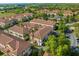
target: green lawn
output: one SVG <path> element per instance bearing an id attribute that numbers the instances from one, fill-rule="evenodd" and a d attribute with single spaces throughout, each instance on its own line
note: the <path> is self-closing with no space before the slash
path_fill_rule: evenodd
<path id="1" fill-rule="evenodd" d="M 8 12 L 10 13 L 6 12 L 2 12 L 4 13 L 0 12 L 0 17 L 3 17 L 15 15 L 15 13 L 14 13 Z"/>
<path id="2" fill-rule="evenodd" d="M 78 21 L 79 19 L 79 15 L 76 15 L 75 17 Z"/>

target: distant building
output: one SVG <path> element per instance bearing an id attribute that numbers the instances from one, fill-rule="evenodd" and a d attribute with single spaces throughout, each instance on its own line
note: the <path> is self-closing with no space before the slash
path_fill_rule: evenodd
<path id="1" fill-rule="evenodd" d="M 31 13 L 24 13 L 22 14 L 17 14 L 12 16 L 8 16 L 6 17 L 0 18 L 0 26 L 4 27 L 3 26 L 7 24 L 5 23 L 11 24 L 12 23 L 13 25 L 13 19 L 15 23 L 15 21 L 22 21 L 23 19 L 21 18 L 25 17 L 29 18 L 27 17 L 32 17 L 33 14 Z"/>
<path id="2" fill-rule="evenodd" d="M 64 16 L 73 16 L 73 12 L 70 10 L 64 10 L 63 13 Z"/>
<path id="3" fill-rule="evenodd" d="M 41 19 L 34 19 L 29 23 L 38 24 L 39 25 L 52 27 L 54 26 L 56 22 L 55 21 L 47 20 L 48 21 Z"/>

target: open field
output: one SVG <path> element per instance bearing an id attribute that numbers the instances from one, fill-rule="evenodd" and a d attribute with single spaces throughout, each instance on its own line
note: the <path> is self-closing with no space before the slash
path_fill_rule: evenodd
<path id="1" fill-rule="evenodd" d="M 6 12 L 0 12 L 0 17 L 3 17 L 15 15 L 15 13 L 8 12 L 10 13 Z"/>

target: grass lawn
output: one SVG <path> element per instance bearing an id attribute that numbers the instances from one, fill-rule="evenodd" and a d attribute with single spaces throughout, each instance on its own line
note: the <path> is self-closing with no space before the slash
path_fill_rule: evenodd
<path id="1" fill-rule="evenodd" d="M 15 13 L 14 13 L 8 12 L 10 13 L 6 12 L 2 13 L 0 11 L 0 17 L 3 17 L 15 15 Z"/>
<path id="2" fill-rule="evenodd" d="M 78 15 L 74 17 L 77 18 L 75 19 L 79 20 L 79 15 Z"/>

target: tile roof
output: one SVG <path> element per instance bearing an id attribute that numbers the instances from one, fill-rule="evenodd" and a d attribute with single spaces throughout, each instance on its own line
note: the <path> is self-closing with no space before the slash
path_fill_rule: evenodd
<path id="1" fill-rule="evenodd" d="M 61 11 L 57 9 L 56 9 L 51 11 L 54 13 L 59 13 Z"/>
<path id="2" fill-rule="evenodd" d="M 21 14 L 17 14 L 12 16 L 8 16 L 1 18 L 0 17 L 0 22 L 3 23 L 4 23 L 8 20 L 14 19 L 18 19 L 19 17 L 19 19 L 25 16 L 31 16 L 33 14 L 31 13 L 25 13 Z"/>
<path id="3" fill-rule="evenodd" d="M 45 26 L 46 25 L 50 25 L 53 26 L 55 22 L 49 20 L 47 21 L 39 19 L 35 19 L 30 22 L 25 22 L 23 26 L 21 26 L 23 27 L 19 26 L 16 25 L 12 27 L 9 29 L 15 32 L 17 32 L 23 34 L 25 31 L 29 33 L 30 35 L 31 33 L 31 31 L 34 27 L 35 32 L 34 30 L 34 36 L 37 38 L 44 38 L 52 29 L 53 28 L 49 26 Z M 44 26 L 42 25 L 41 26 L 41 22 L 43 24 L 46 24 Z M 34 22 L 36 23 L 31 23 Z M 36 24 L 39 23 L 40 23 L 40 24 Z"/>
<path id="4" fill-rule="evenodd" d="M 9 36 L 8 34 L 0 33 L 0 44 L 5 45 L 9 44 L 8 45 L 14 50 L 12 52 L 17 55 L 21 54 L 22 52 L 23 51 L 29 47 L 30 45 L 29 41 L 26 41 L 18 39 L 17 40 L 16 36 L 14 40 L 14 36 Z"/>
<path id="5" fill-rule="evenodd" d="M 14 26 L 9 28 L 9 30 L 11 30 L 18 33 L 23 34 L 24 33 L 24 29 L 23 26 L 15 25 Z"/>
<path id="6" fill-rule="evenodd" d="M 63 12 L 64 16 L 73 15 L 73 12 L 69 10 L 64 10 Z"/>
<path id="7" fill-rule="evenodd" d="M 29 41 L 18 40 L 14 40 L 8 43 L 10 46 L 10 47 L 14 49 L 14 54 L 19 55 L 20 54 L 25 50 L 30 47 L 30 45 Z"/>
<path id="8" fill-rule="evenodd" d="M 0 18 L 0 23 L 4 23 L 9 19 L 4 19 Z"/>
<path id="9" fill-rule="evenodd" d="M 48 26 L 44 27 L 40 29 L 34 33 L 34 37 L 39 39 L 43 39 L 47 34 L 53 30 L 51 27 L 46 27 Z"/>
<path id="10" fill-rule="evenodd" d="M 35 31 L 33 33 L 30 33 L 30 35 L 34 34 L 34 37 L 40 39 L 44 38 L 51 31 L 54 29 L 52 28 L 55 25 L 55 22 L 53 21 L 48 20 L 48 21 L 42 20 L 41 19 L 34 19 L 30 23 L 27 23 L 27 26 L 26 27 L 27 29 L 29 28 L 29 30 L 34 28 L 34 29 L 37 28 L 38 30 Z M 52 27 L 46 25 L 51 25 Z M 41 25 L 41 24 L 44 24 L 44 25 Z M 39 24 L 38 23 L 39 23 Z M 27 27 L 28 27 L 28 28 Z"/>
<path id="11" fill-rule="evenodd" d="M 48 20 L 46 21 L 42 19 L 34 19 L 30 22 L 33 23 L 38 24 L 42 25 L 40 24 L 49 25 L 51 26 L 52 24 L 52 26 L 56 24 L 55 23 L 57 22 Z"/>
<path id="12" fill-rule="evenodd" d="M 22 14 L 17 14 L 13 16 L 12 17 L 16 19 L 21 18 L 23 18 L 25 16 L 31 16 L 33 14 L 31 13 L 24 13 Z"/>
<path id="13" fill-rule="evenodd" d="M 6 45 L 7 43 L 13 40 L 14 39 L 2 33 L 0 33 L 0 44 Z"/>
<path id="14" fill-rule="evenodd" d="M 29 23 L 25 23 L 24 26 L 27 30 L 28 27 L 29 30 L 33 28 L 35 28 L 39 29 L 40 28 L 44 26 L 42 26 L 37 24 L 31 23 L 27 22 Z"/>

